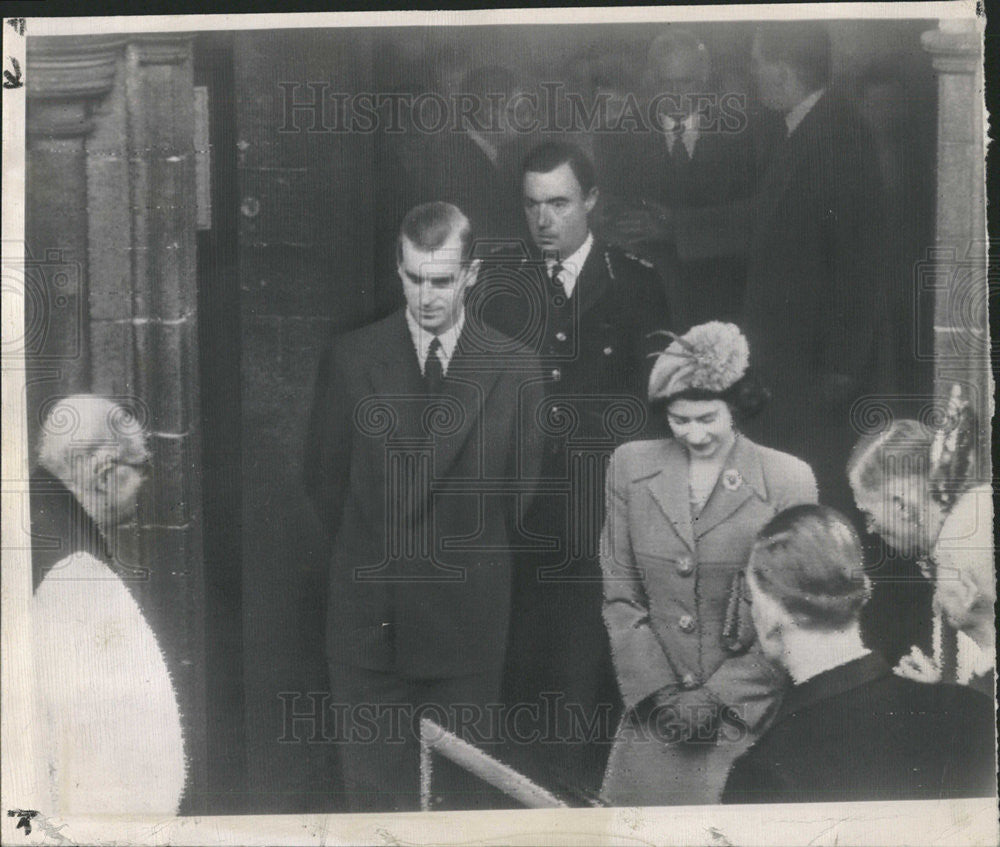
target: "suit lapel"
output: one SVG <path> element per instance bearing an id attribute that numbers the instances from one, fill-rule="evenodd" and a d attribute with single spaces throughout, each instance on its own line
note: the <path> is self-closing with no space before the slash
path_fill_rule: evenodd
<path id="1" fill-rule="evenodd" d="M 467 320 L 455 348 L 440 395 L 428 397 L 428 405 L 440 404 L 440 414 L 428 414 L 428 422 L 434 436 L 435 450 L 435 478 L 440 479 L 447 475 L 474 432 L 481 432 L 483 407 L 500 373 L 496 368 L 488 369 L 483 367 L 481 357 L 488 355 L 474 343 L 475 333 L 470 332 Z M 478 467 L 469 470 L 475 475 L 482 471 Z"/>
<path id="2" fill-rule="evenodd" d="M 811 155 L 815 145 L 812 136 L 821 131 L 826 122 L 826 113 L 832 108 L 828 91 L 818 100 L 791 134 L 786 137 L 771 160 L 765 175 L 765 183 L 768 187 L 768 195 L 773 201 L 770 210 L 777 214 L 782 214 L 787 211 L 781 201 L 786 191 L 790 186 L 800 161 Z"/>
<path id="3" fill-rule="evenodd" d="M 759 456 L 751 443 L 744 436 L 738 436 L 709 498 L 695 524 L 695 534 L 700 537 L 731 516 L 751 498 L 766 499 L 766 491 L 763 478 L 763 472 Z"/>
<path id="4" fill-rule="evenodd" d="M 403 400 L 424 393 L 424 385 L 416 352 L 405 316 L 405 310 L 398 310 L 387 324 L 378 359 L 374 361 L 371 369 L 372 383 L 375 394 L 391 403 L 397 414 L 403 414 L 408 406 L 415 405 L 412 400 Z"/>
<path id="5" fill-rule="evenodd" d="M 695 541 L 691 518 L 688 478 L 688 468 L 687 459 L 683 446 L 673 441 L 667 441 L 664 447 L 667 451 L 666 460 L 658 473 L 649 480 L 648 487 L 651 495 L 672 525 L 675 531 L 693 553 L 695 549 Z"/>

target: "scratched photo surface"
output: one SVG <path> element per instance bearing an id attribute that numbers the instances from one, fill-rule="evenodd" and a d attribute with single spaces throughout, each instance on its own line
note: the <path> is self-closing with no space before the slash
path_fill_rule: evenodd
<path id="1" fill-rule="evenodd" d="M 4 364 L 20 381 L 4 403 L 18 437 L 4 435 L 5 525 L 5 607 L 18 611 L 32 754 L 17 770 L 30 794 L 4 797 L 8 829 L 20 839 L 64 840 L 57 822 L 81 815 L 203 816 L 708 807 L 988 798 L 996 796 L 990 375 L 983 161 L 983 32 L 973 13 L 945 19 L 929 3 L 926 15 L 895 18 L 746 12 L 742 20 L 655 10 L 629 17 L 482 18 L 385 15 L 368 23 L 296 16 L 294 26 L 235 27 L 194 17 L 161 28 L 77 25 L 68 35 L 31 18 L 5 20 L 4 103 L 22 98 L 23 229 L 4 228 L 4 291 L 22 304 L 12 331 L 5 318 Z"/>

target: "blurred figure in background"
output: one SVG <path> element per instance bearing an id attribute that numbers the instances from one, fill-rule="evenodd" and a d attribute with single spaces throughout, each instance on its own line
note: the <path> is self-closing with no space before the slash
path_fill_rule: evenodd
<path id="1" fill-rule="evenodd" d="M 886 240 L 887 300 L 878 335 L 881 346 L 879 379 L 886 392 L 928 394 L 932 381 L 931 364 L 917 355 L 920 340 L 932 336 L 933 292 L 922 290 L 920 275 L 922 264 L 928 261 L 928 246 L 934 242 L 933 220 L 936 186 L 925 174 L 936 158 L 935 133 L 928 130 L 921 114 L 922 103 L 915 99 L 920 88 L 913 79 L 916 69 L 908 67 L 903 54 L 877 60 L 862 73 L 858 82 L 858 107 L 862 119 L 871 132 L 883 191 L 880 215 Z"/>
<path id="2" fill-rule="evenodd" d="M 680 259 L 669 235 L 662 232 L 659 214 L 722 204 L 749 197 L 758 187 L 763 132 L 769 124 L 751 120 L 745 97 L 715 87 L 711 57 L 705 44 L 689 31 L 672 28 L 656 38 L 648 49 L 640 96 L 650 125 L 646 131 L 630 127 L 626 132 L 600 132 L 595 138 L 595 156 L 604 189 L 615 198 L 605 216 L 609 239 L 623 242 L 661 269 L 678 328 L 686 328 L 712 319 L 734 320 L 740 313 L 745 272 L 745 257 L 733 255 Z"/>
<path id="3" fill-rule="evenodd" d="M 781 390 L 765 412 L 750 424 L 748 434 L 763 443 L 802 457 L 815 470 L 822 499 L 850 514 L 855 508 L 842 469 L 856 436 L 850 412 L 855 400 L 877 389 L 877 331 L 884 313 L 886 293 L 884 244 L 890 239 L 880 215 L 881 193 L 877 158 L 870 135 L 851 100 L 830 91 L 830 39 L 825 23 L 783 22 L 759 27 L 752 46 L 752 74 L 761 104 L 783 117 L 785 138 L 773 152 L 757 193 L 748 201 L 688 210 L 677 208 L 659 218 L 662 238 L 674 238 L 681 261 L 732 255 L 746 256 L 747 280 L 740 323 L 754 352 L 756 366 L 766 373 L 782 374 Z"/>

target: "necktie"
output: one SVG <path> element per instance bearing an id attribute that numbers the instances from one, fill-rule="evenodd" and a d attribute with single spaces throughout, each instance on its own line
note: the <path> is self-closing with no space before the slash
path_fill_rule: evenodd
<path id="1" fill-rule="evenodd" d="M 442 363 L 438 353 L 441 347 L 441 343 L 438 337 L 434 336 L 429 346 L 424 369 L 424 376 L 429 393 L 436 393 L 441 390 L 444 374 Z"/>
<path id="2" fill-rule="evenodd" d="M 683 165 L 690 161 L 690 157 L 684 141 L 685 125 L 683 121 L 677 121 L 672 129 L 673 139 L 673 144 L 671 153 L 673 161 L 675 165 Z"/>

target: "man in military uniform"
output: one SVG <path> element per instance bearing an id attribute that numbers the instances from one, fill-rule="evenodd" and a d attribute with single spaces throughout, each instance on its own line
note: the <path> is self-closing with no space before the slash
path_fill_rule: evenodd
<path id="1" fill-rule="evenodd" d="M 650 354 L 664 343 L 651 332 L 671 328 L 663 286 L 653 266 L 601 243 L 591 234 L 588 217 L 598 199 L 593 165 L 582 150 L 568 143 L 550 141 L 531 149 L 522 167 L 522 197 L 531 240 L 520 261 L 484 266 L 470 310 L 478 310 L 484 320 L 535 351 L 542 360 L 547 398 L 535 422 L 548 438 L 540 491 L 526 517 L 516 564 L 511 637 L 505 687 L 506 702 L 539 705 L 544 744 L 532 745 L 528 758 L 518 757 L 518 764 L 553 787 L 591 796 L 599 787 L 620 706 L 601 609 L 602 591 L 597 547 L 604 514 L 604 469 L 615 446 L 644 432 L 651 423 L 645 413 Z"/>

